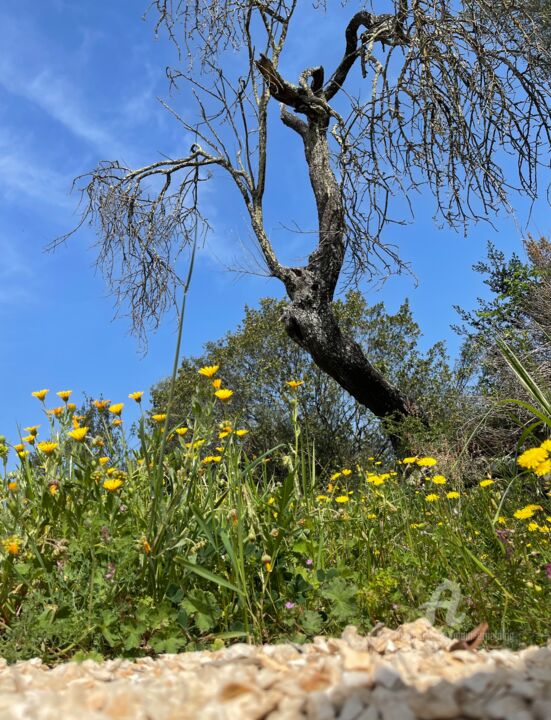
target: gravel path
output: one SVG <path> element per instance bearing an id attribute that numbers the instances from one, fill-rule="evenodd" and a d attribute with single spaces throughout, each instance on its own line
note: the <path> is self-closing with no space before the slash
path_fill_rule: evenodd
<path id="1" fill-rule="evenodd" d="M 252 646 L 241 644 L 216 652 L 193 652 L 136 661 L 120 660 L 63 664 L 50 669 L 36 659 L 10 666 L 0 663 L 0 720 L 111 720 L 296 720 L 303 717 L 318 720 L 438 720 L 466 718 L 500 720 L 551 720 L 551 644 L 515 652 L 507 650 L 478 651 L 450 649 L 452 642 L 423 619 L 394 630 L 384 628 L 370 637 L 361 637 L 353 626 L 346 629 L 340 639 L 317 638 L 309 645 Z"/>

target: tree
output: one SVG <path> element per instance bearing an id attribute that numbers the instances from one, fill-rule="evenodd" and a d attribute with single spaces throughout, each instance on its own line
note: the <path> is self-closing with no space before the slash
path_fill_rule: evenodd
<path id="1" fill-rule="evenodd" d="M 172 111 L 185 130 L 197 138 L 189 153 L 130 170 L 118 161 L 102 162 L 85 180 L 87 202 L 82 222 L 90 221 L 99 229 L 99 262 L 120 302 L 129 302 L 135 330 L 142 334 L 149 322 L 156 324 L 181 283 L 174 268 L 175 258 L 192 243 L 197 224 L 202 221 L 199 190 L 211 171 L 226 173 L 243 202 L 268 275 L 282 281 L 288 296 L 282 319 L 288 336 L 309 354 L 318 367 L 379 418 L 423 416 L 423 409 L 375 367 L 370 354 L 339 326 L 333 303 L 338 281 L 345 273 L 353 283 L 364 275 L 404 268 L 398 254 L 384 239 L 383 232 L 393 217 L 395 194 L 411 204 L 411 195 L 424 185 L 434 193 L 436 216 L 455 228 L 490 215 L 507 203 L 511 189 L 536 197 L 541 153 L 547 163 L 550 134 L 549 56 L 536 19 L 524 1 L 508 0 L 396 0 L 393 14 L 376 14 L 359 5 L 349 15 L 341 58 L 329 72 L 320 64 L 303 68 L 295 84 L 281 73 L 280 66 L 297 12 L 298 0 L 154 0 L 150 7 L 179 49 L 191 59 L 189 65 L 166 70 L 173 87 L 184 81 L 193 91 L 199 118 L 196 124 Z M 268 191 L 267 173 L 274 102 L 279 103 L 281 122 L 302 146 L 317 213 L 315 247 L 302 266 L 282 264 L 266 231 L 264 205 Z M 501 165 L 507 153 L 516 157 L 517 189 Z M 309 9 L 308 21 L 315 24 L 315 13 L 327 10 L 322 0 Z M 358 71 L 369 87 L 353 96 L 353 82 L 361 82 Z M 295 152 L 299 146 L 290 142 L 284 152 Z"/>
<path id="2" fill-rule="evenodd" d="M 285 307 L 285 302 L 264 297 L 258 309 L 246 308 L 244 318 L 237 328 L 219 340 L 207 343 L 202 356 L 183 360 L 179 371 L 171 413 L 173 422 L 184 422 L 191 413 L 191 403 L 198 370 L 203 365 L 218 364 L 225 385 L 236 390 L 231 409 L 252 431 L 248 438 L 251 453 L 260 454 L 270 449 L 276 442 L 291 442 L 293 437 L 289 406 L 284 397 L 291 394 L 285 383 L 289 379 L 301 379 L 305 381 L 297 394 L 301 428 L 310 445 L 314 441 L 318 466 L 333 469 L 371 455 L 381 456 L 389 451 L 387 439 L 381 429 L 381 424 L 370 411 L 355 401 L 339 384 L 318 368 L 306 351 L 290 340 L 278 319 Z M 455 377 L 449 367 L 443 343 L 437 343 L 425 353 L 419 351 L 420 332 L 406 301 L 394 315 L 387 313 L 382 302 L 370 308 L 358 291 L 349 291 L 344 300 L 335 301 L 334 310 L 339 323 L 361 346 L 373 348 L 372 361 L 375 367 L 416 401 L 424 398 L 433 426 L 451 423 L 457 395 Z M 152 404 L 156 411 L 163 412 L 167 408 L 170 380 L 163 380 L 151 389 Z M 225 408 L 218 406 L 220 423 L 225 419 Z"/>

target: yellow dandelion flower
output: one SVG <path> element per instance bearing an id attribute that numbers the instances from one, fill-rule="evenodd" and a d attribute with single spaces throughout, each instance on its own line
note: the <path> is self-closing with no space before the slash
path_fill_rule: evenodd
<path id="1" fill-rule="evenodd" d="M 73 415 L 71 419 L 74 428 L 78 428 L 80 426 L 80 422 L 85 419 L 85 416 L 80 415 Z"/>
<path id="2" fill-rule="evenodd" d="M 447 479 L 442 475 L 436 475 L 431 478 L 431 481 L 435 484 L 439 485 L 443 485 L 447 483 Z"/>
<path id="3" fill-rule="evenodd" d="M 108 400 L 93 400 L 92 403 L 98 410 L 103 410 L 107 408 L 110 405 L 111 401 L 107 399 Z"/>
<path id="4" fill-rule="evenodd" d="M 434 493 L 426 496 L 425 499 L 428 502 L 435 502 L 439 500 L 439 495 Z"/>
<path id="5" fill-rule="evenodd" d="M 222 460 L 222 456 L 218 455 L 216 456 L 207 456 L 202 460 L 202 464 L 205 464 L 218 463 Z"/>
<path id="6" fill-rule="evenodd" d="M 350 476 L 352 474 L 352 470 L 348 468 L 344 468 L 342 471 L 342 475 L 346 477 L 346 476 Z"/>
<path id="7" fill-rule="evenodd" d="M 412 457 L 407 457 L 402 460 L 402 464 L 412 464 L 417 462 L 418 458 L 417 456 L 410 456 Z"/>
<path id="8" fill-rule="evenodd" d="M 20 551 L 21 544 L 21 540 L 16 536 L 11 536 L 3 541 L 3 545 L 5 552 L 11 555 L 18 555 Z"/>
<path id="9" fill-rule="evenodd" d="M 526 506 L 525 507 L 535 511 L 541 510 L 543 509 L 541 505 L 537 504 L 530 504 Z"/>
<path id="10" fill-rule="evenodd" d="M 219 389 L 214 393 L 216 397 L 222 401 L 226 401 L 230 399 L 233 394 L 234 394 L 232 390 L 226 389 Z"/>
<path id="11" fill-rule="evenodd" d="M 72 411 L 76 410 L 76 406 L 77 407 L 75 403 L 68 403 L 66 404 L 67 410 Z"/>
<path id="12" fill-rule="evenodd" d="M 58 448 L 58 443 L 49 441 L 44 441 L 37 444 L 37 449 L 46 455 L 50 455 Z"/>
<path id="13" fill-rule="evenodd" d="M 528 506 L 526 507 L 518 510 L 513 513 L 514 517 L 518 519 L 528 519 L 532 517 L 535 513 L 535 512 L 536 511 Z"/>
<path id="14" fill-rule="evenodd" d="M 548 459 L 542 463 L 535 468 L 534 472 L 537 476 L 541 477 L 551 472 L 551 459 Z"/>
<path id="15" fill-rule="evenodd" d="M 435 458 L 431 457 L 423 457 L 418 459 L 417 458 L 416 464 L 421 467 L 431 467 L 437 464 L 437 460 Z"/>
<path id="16" fill-rule="evenodd" d="M 550 531 L 550 530 L 549 526 L 545 525 L 546 526 L 539 526 L 539 528 L 538 528 L 540 533 L 549 533 Z"/>
<path id="17" fill-rule="evenodd" d="M 334 482 L 336 480 L 340 477 L 342 473 L 340 472 L 336 472 L 331 475 L 330 480 Z"/>
<path id="18" fill-rule="evenodd" d="M 103 483 L 103 488 L 110 492 L 113 492 L 119 489 L 124 483 L 119 479 L 106 479 Z"/>
<path id="19" fill-rule="evenodd" d="M 330 499 L 328 496 L 324 495 L 319 495 L 316 497 L 316 501 L 319 502 L 326 502 L 330 500 Z"/>
<path id="20" fill-rule="evenodd" d="M 89 430 L 89 427 L 75 427 L 73 430 L 68 432 L 68 436 L 75 440 L 79 442 L 83 442 Z"/>
<path id="21" fill-rule="evenodd" d="M 101 456 L 103 457 L 99 457 L 98 460 L 99 464 L 102 466 L 108 463 L 110 459 L 110 458 L 106 456 Z"/>
<path id="22" fill-rule="evenodd" d="M 238 437 L 242 437 L 248 434 L 249 432 L 249 430 L 245 429 L 239 429 L 235 431 L 235 433 Z"/>
<path id="23" fill-rule="evenodd" d="M 539 528 L 539 527 L 538 523 L 534 522 L 530 522 L 527 527 L 528 531 L 531 532 L 536 532 Z"/>
<path id="24" fill-rule="evenodd" d="M 275 497 L 271 496 L 268 500 L 268 505 L 271 505 L 275 503 Z"/>
<path id="25" fill-rule="evenodd" d="M 7 486 L 9 491 L 14 491 L 17 489 L 18 485 L 16 481 L 10 481 Z"/>
<path id="26" fill-rule="evenodd" d="M 128 395 L 129 399 L 133 399 L 136 403 L 141 403 L 142 396 L 144 395 L 144 391 L 135 391 L 137 392 L 133 392 Z"/>
<path id="27" fill-rule="evenodd" d="M 290 381 L 286 381 L 287 386 L 288 386 L 292 389 L 290 390 L 296 391 L 297 388 L 304 384 L 303 380 L 298 381 L 296 380 L 288 380 Z"/>
<path id="28" fill-rule="evenodd" d="M 174 431 L 178 436 L 182 436 L 184 435 L 188 432 L 189 428 L 185 427 L 180 427 L 182 428 L 178 428 Z"/>
<path id="29" fill-rule="evenodd" d="M 479 482 L 479 486 L 482 488 L 488 487 L 494 484 L 494 480 L 488 478 Z"/>
<path id="30" fill-rule="evenodd" d="M 221 388 L 222 380 L 219 378 L 217 378 L 212 381 L 212 385 L 215 389 L 216 390 Z"/>
<path id="31" fill-rule="evenodd" d="M 152 420 L 157 423 L 164 423 L 164 420 L 165 422 L 167 416 L 166 413 L 158 413 L 160 414 L 156 414 L 152 415 Z"/>
<path id="32" fill-rule="evenodd" d="M 49 391 L 49 389 L 40 389 L 42 390 L 32 392 L 31 395 L 42 401 L 44 401 L 44 400 L 46 396 Z"/>
<path id="33" fill-rule="evenodd" d="M 384 484 L 385 480 L 382 476 L 374 476 L 372 480 L 372 484 L 376 486 L 380 486 L 380 485 Z"/>
<path id="34" fill-rule="evenodd" d="M 498 523 L 501 524 L 506 524 L 507 522 L 507 520 L 505 516 L 499 516 L 497 520 Z"/>
<path id="35" fill-rule="evenodd" d="M 124 403 L 116 403 L 118 404 L 113 404 L 109 406 L 109 412 L 119 417 L 124 407 Z"/>
<path id="36" fill-rule="evenodd" d="M 47 414 L 52 415 L 56 417 L 59 417 L 65 410 L 65 406 L 59 406 L 54 408 L 47 410 L 46 411 Z"/>
<path id="37" fill-rule="evenodd" d="M 538 447 L 536 448 L 532 448 L 527 450 L 518 457 L 517 464 L 529 470 L 535 470 L 544 462 L 548 459 L 549 452 L 544 447 Z"/>
<path id="38" fill-rule="evenodd" d="M 368 513 L 367 518 L 370 519 L 377 519 L 377 517 L 378 517 L 376 513 Z"/>
<path id="39" fill-rule="evenodd" d="M 70 397 L 71 396 L 73 391 L 71 390 L 62 390 L 64 391 L 59 391 L 56 393 L 58 397 L 60 397 L 63 401 L 67 402 Z"/>
<path id="40" fill-rule="evenodd" d="M 198 374 L 208 378 L 212 378 L 217 372 L 219 369 L 219 365 L 213 365 L 209 366 L 205 366 L 201 368 L 198 370 Z"/>
<path id="41" fill-rule="evenodd" d="M 229 435 L 230 435 L 230 432 L 226 431 L 222 431 L 218 434 L 218 438 L 220 439 L 223 439 Z"/>
<path id="42" fill-rule="evenodd" d="M 48 489 L 51 495 L 53 496 L 57 493 L 59 488 L 59 484 L 56 482 L 54 482 L 50 484 Z"/>
<path id="43" fill-rule="evenodd" d="M 456 491 L 451 491 L 447 493 L 446 496 L 449 499 L 456 499 L 460 497 L 460 493 Z"/>
<path id="44" fill-rule="evenodd" d="M 122 425 L 123 422 L 121 418 L 118 417 L 113 419 L 112 424 L 114 427 L 118 427 Z"/>
<path id="45" fill-rule="evenodd" d="M 29 455 L 30 454 L 28 450 L 23 450 L 25 451 L 18 452 L 18 454 L 19 458 L 23 459 Z"/>
<path id="46" fill-rule="evenodd" d="M 25 447 L 23 444 L 17 444 L 13 446 L 14 450 L 19 453 L 20 452 L 24 451 Z"/>
<path id="47" fill-rule="evenodd" d="M 39 429 L 40 425 L 33 425 L 35 426 L 31 426 L 24 428 L 26 432 L 28 432 L 30 435 L 35 436 L 38 434 L 38 427 Z"/>
<path id="48" fill-rule="evenodd" d="M 348 495 L 340 495 L 342 496 L 337 496 L 334 501 L 340 504 L 346 503 L 350 500 L 349 499 Z"/>

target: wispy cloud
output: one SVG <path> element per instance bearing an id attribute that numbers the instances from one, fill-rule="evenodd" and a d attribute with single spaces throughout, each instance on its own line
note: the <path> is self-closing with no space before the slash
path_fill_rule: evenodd
<path id="1" fill-rule="evenodd" d="M 17 305 L 34 300 L 29 288 L 34 273 L 21 252 L 17 249 L 14 241 L 0 234 L 0 255 L 2 259 L 0 266 L 0 310 Z"/>

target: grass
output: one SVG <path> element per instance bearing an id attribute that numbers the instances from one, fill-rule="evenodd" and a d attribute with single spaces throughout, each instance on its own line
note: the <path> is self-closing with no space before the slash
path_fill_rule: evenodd
<path id="1" fill-rule="evenodd" d="M 11 662 L 37 656 L 50 663 L 87 657 L 127 657 L 218 647 L 238 639 L 254 642 L 304 641 L 317 634 L 336 634 L 351 622 L 365 631 L 380 621 L 393 626 L 426 614 L 451 635 L 466 632 L 484 619 L 490 624 L 489 644 L 514 646 L 544 642 L 549 634 L 548 608 L 551 597 L 551 511 L 548 480 L 529 469 L 505 465 L 499 477 L 483 478 L 469 486 L 449 480 L 439 470 L 438 458 L 407 458 L 389 468 L 373 457 L 361 467 L 317 469 L 314 450 L 302 438 L 296 400 L 301 383 L 283 388 L 295 429 L 294 444 L 277 446 L 260 458 L 247 456 L 248 429 L 231 420 L 219 426 L 213 420 L 215 405 L 222 402 L 231 417 L 231 397 L 224 401 L 215 395 L 218 372 L 211 369 L 199 377 L 191 416 L 185 426 L 170 427 L 164 414 L 141 417 L 134 434 L 126 435 L 123 409 L 96 402 L 100 432 L 85 431 L 68 397 L 53 415 L 40 399 L 50 427 L 44 438 L 33 427 L 14 451 L 19 457 L 17 470 L 7 473 L 8 444 L 0 443 L 4 472 L 0 524 L 0 654 Z"/>

